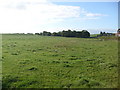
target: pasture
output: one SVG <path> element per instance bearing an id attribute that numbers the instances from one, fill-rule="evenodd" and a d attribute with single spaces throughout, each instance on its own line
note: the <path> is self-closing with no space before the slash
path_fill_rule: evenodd
<path id="1" fill-rule="evenodd" d="M 9 35 L 6 34 L 2 35 L 2 63 L 3 83 L 2 81 L 3 88 L 116 88 L 118 85 L 118 41 L 116 40 L 105 40 L 93 38 L 77 38 L 55 37 L 50 36 L 28 35 Z"/>

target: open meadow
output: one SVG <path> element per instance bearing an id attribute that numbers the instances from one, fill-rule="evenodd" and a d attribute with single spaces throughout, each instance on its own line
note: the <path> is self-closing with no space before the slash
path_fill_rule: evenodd
<path id="1" fill-rule="evenodd" d="M 100 39 L 94 38 L 77 38 L 57 37 L 51 36 L 29 35 L 17 35 L 3 34 L 2 37 L 2 68 L 3 78 L 2 76 L 3 83 L 2 81 L 3 88 L 117 88 L 118 84 L 118 41 L 113 39 L 109 40 Z"/>

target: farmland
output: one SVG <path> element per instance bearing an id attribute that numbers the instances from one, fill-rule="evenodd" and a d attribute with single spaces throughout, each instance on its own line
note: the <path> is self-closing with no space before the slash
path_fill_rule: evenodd
<path id="1" fill-rule="evenodd" d="M 3 78 L 2 76 L 3 81 L 2 86 L 3 84 L 3 88 L 116 88 L 118 85 L 118 41 L 113 39 L 114 40 L 107 40 L 92 38 L 76 38 L 56 37 L 50 36 L 28 35 L 9 35 L 5 34 L 7 35 L 2 35 L 2 68 Z"/>

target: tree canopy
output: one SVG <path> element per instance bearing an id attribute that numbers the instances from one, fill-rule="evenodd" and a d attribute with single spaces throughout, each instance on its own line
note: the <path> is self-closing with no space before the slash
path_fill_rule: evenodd
<path id="1" fill-rule="evenodd" d="M 68 37 L 72 37 L 85 38 L 89 38 L 90 37 L 90 33 L 86 30 L 78 31 L 73 30 L 75 31 L 73 31 L 69 29 L 70 30 L 65 31 L 65 30 L 59 32 L 55 32 L 51 33 L 52 32 L 43 31 L 43 32 L 39 34 L 40 33 L 36 33 L 36 35 L 50 36 L 57 36 Z"/>

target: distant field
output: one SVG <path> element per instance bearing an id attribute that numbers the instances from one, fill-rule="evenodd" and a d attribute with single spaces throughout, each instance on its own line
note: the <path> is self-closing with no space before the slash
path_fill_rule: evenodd
<path id="1" fill-rule="evenodd" d="M 90 37 L 95 37 L 100 34 L 91 34 Z"/>
<path id="2" fill-rule="evenodd" d="M 108 40 L 99 39 L 87 38 L 71 38 L 46 36 L 28 35 L 3 35 L 2 38 L 3 38 L 2 43 L 2 59 L 3 81 L 3 88 L 116 88 L 118 85 L 118 41 L 114 39 Z"/>

